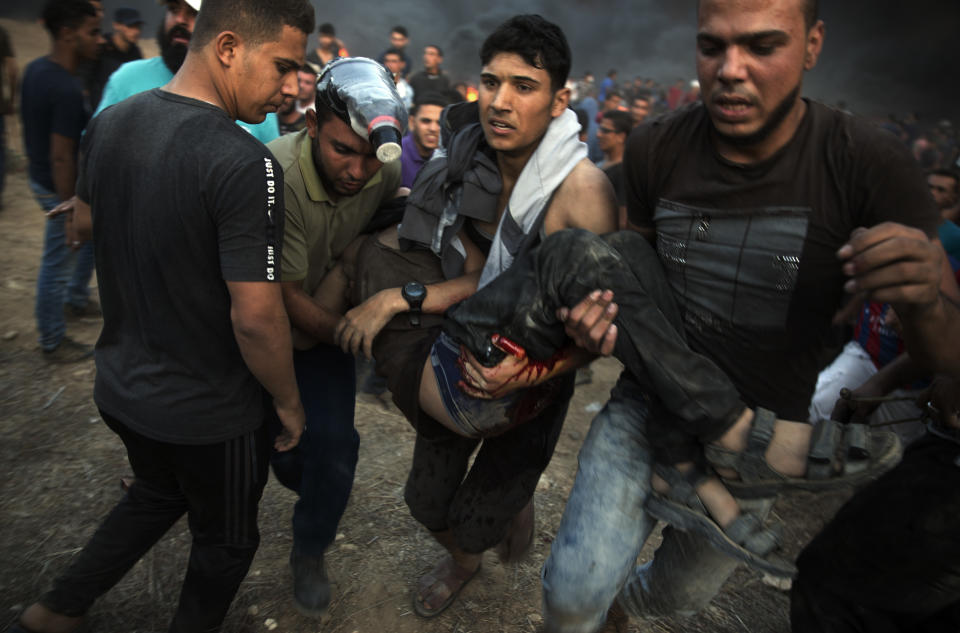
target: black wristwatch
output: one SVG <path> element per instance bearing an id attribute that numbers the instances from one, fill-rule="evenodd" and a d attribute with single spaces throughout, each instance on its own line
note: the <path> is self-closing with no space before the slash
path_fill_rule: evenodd
<path id="1" fill-rule="evenodd" d="M 408 304 L 409 308 L 409 318 L 411 326 L 419 326 L 423 302 L 426 296 L 426 287 L 422 284 L 416 281 L 412 281 L 405 284 L 402 288 L 402 296 Z"/>

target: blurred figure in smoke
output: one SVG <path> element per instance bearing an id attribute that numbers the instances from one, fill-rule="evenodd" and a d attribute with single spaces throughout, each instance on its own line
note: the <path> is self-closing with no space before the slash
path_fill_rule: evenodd
<path id="1" fill-rule="evenodd" d="M 943 220 L 938 230 L 939 237 L 947 253 L 960 260 L 960 216 L 960 173 L 955 169 L 936 169 L 927 173 L 927 183 Z"/>
<path id="2" fill-rule="evenodd" d="M 616 88 L 616 82 L 617 72 L 614 68 L 608 71 L 607 75 L 600 84 L 598 92 L 598 99 L 602 102 L 606 100 L 608 96 L 608 93 Z"/>
<path id="3" fill-rule="evenodd" d="M 408 109 L 412 107 L 415 95 L 414 91 L 408 82 L 404 79 L 406 68 L 406 63 L 402 54 L 398 49 L 390 49 L 382 54 L 382 63 L 390 73 L 394 81 L 398 93 Z"/>
<path id="4" fill-rule="evenodd" d="M 380 55 L 377 59 L 379 63 L 386 65 L 386 54 L 392 51 L 399 53 L 403 65 L 400 73 L 403 79 L 406 79 L 412 68 L 412 61 L 406 53 L 406 47 L 409 42 L 408 30 L 403 25 L 395 25 L 391 31 L 390 36 L 390 47 Z"/>
<path id="5" fill-rule="evenodd" d="M 429 45 L 424 48 L 423 59 L 424 69 L 410 77 L 409 82 L 414 91 L 414 99 L 419 94 L 425 94 L 429 92 L 447 94 L 450 90 L 450 81 L 448 75 L 442 70 L 443 56 L 442 49 L 436 45 Z"/>
<path id="6" fill-rule="evenodd" d="M 323 23 L 318 28 L 318 44 L 315 50 L 310 52 L 307 56 L 306 61 L 313 69 L 317 74 L 321 73 L 324 66 L 337 57 L 346 57 L 350 55 L 343 42 L 336 37 L 336 31 L 334 25 L 330 23 Z"/>
<path id="7" fill-rule="evenodd" d="M 288 96 L 277 110 L 279 128 L 281 136 L 297 132 L 301 130 L 305 127 L 305 115 L 297 109 L 297 98 L 293 96 Z"/>
<path id="8" fill-rule="evenodd" d="M 298 95 L 296 99 L 296 107 L 299 112 L 304 113 L 308 110 L 315 108 L 316 85 L 317 77 L 310 66 L 305 64 L 298 72 Z"/>
<path id="9" fill-rule="evenodd" d="M 629 110 L 634 127 L 644 122 L 651 112 L 652 107 L 650 94 L 642 93 L 633 97 L 631 101 Z"/>

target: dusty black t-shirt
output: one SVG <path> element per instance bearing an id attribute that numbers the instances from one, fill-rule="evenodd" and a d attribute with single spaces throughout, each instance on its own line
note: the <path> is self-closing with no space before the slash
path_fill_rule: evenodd
<path id="1" fill-rule="evenodd" d="M 636 129 L 629 138 L 624 159 L 628 216 L 633 225 L 656 228 L 658 253 L 683 314 L 683 324 L 692 348 L 710 357 L 731 377 L 748 406 L 763 405 L 788 418 L 805 419 L 826 344 L 833 343 L 831 318 L 842 305 L 844 276 L 835 254 L 854 228 L 890 221 L 916 226 L 934 236 L 939 219 L 920 170 L 897 138 L 868 124 L 813 102 L 808 102 L 807 112 L 794 138 L 774 156 L 756 165 L 738 165 L 725 160 L 713 148 L 709 118 L 699 103 Z"/>
<path id="2" fill-rule="evenodd" d="M 50 191 L 55 190 L 50 152 L 52 135 L 56 134 L 76 141 L 80 139 L 90 115 L 78 82 L 65 68 L 46 57 L 41 57 L 28 64 L 24 73 L 20 94 L 25 149 L 28 156 L 28 174 L 30 179 Z"/>
<path id="3" fill-rule="evenodd" d="M 610 181 L 614 189 L 618 206 L 626 206 L 625 197 L 623 167 L 623 163 L 619 162 L 609 167 L 604 167 L 603 171 Z"/>
<path id="4" fill-rule="evenodd" d="M 278 282 L 283 226 L 282 176 L 270 151 L 215 106 L 155 89 L 135 96 L 103 111 L 92 121 L 84 138 L 77 195 L 92 205 L 97 276 L 105 323 L 96 347 L 97 374 L 94 395 L 97 406 L 144 435 L 162 441 L 191 444 L 222 441 L 259 427 L 264 411 L 262 388 L 243 362 L 230 319 L 231 300 L 225 281 Z"/>

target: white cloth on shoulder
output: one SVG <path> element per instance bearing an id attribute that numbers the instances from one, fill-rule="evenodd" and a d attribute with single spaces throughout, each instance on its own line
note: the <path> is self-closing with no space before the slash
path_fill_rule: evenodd
<path id="1" fill-rule="evenodd" d="M 578 139 L 580 127 L 574 111 L 566 109 L 563 114 L 553 119 L 536 149 L 524 167 L 515 185 L 494 237 L 478 286 L 483 287 L 512 265 L 515 257 L 526 235 L 535 224 L 557 188 L 579 162 L 587 156 L 587 146 Z"/>

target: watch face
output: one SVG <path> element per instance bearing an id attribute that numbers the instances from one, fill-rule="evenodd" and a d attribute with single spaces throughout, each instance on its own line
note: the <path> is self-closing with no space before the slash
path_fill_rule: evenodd
<path id="1" fill-rule="evenodd" d="M 425 297 L 426 291 L 425 287 L 418 282 L 408 282 L 403 288 L 403 295 L 407 298 L 414 300 L 421 300 Z"/>

